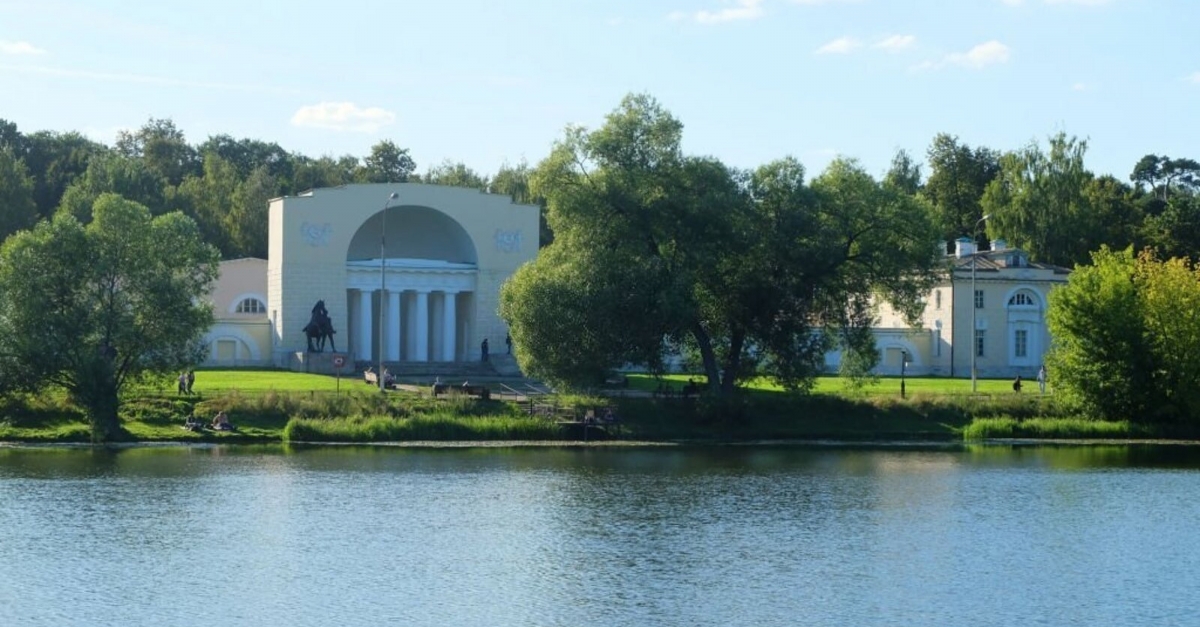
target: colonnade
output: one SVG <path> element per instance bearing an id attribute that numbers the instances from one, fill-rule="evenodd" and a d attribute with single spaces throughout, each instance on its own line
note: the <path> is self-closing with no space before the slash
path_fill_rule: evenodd
<path id="1" fill-rule="evenodd" d="M 422 362 L 437 361 L 458 361 L 459 329 L 466 317 L 459 315 L 460 302 L 469 297 L 470 293 L 447 289 L 422 289 L 384 290 L 376 289 L 352 289 L 348 291 L 351 325 L 350 333 L 354 351 L 359 360 L 374 361 L 378 359 L 379 335 L 382 331 L 383 360 L 391 362 L 406 361 Z"/>

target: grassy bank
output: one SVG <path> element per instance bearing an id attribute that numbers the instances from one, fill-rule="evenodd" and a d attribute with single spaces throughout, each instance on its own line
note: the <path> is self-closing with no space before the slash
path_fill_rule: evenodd
<path id="1" fill-rule="evenodd" d="M 866 388 L 845 388 L 841 378 L 819 378 L 811 395 L 787 395 L 761 380 L 733 399 L 633 396 L 556 396 L 557 409 L 552 416 L 530 416 L 526 404 L 458 397 L 433 399 L 424 394 L 395 392 L 384 395 L 363 385 L 359 380 L 276 371 L 199 371 L 193 396 L 178 396 L 166 384 L 144 385 L 128 393 L 122 415 L 126 439 L 135 441 L 228 442 L 325 441 L 338 442 L 408 441 L 543 440 L 556 441 L 610 437 L 640 440 L 707 440 L 732 441 L 786 439 L 892 440 L 903 439 L 943 440 L 1007 438 L 1129 438 L 1165 436 L 1130 423 L 1108 423 L 1079 419 L 1060 410 L 1052 395 L 1013 393 L 1007 381 L 980 380 L 978 394 L 971 394 L 970 381 L 922 378 L 906 380 L 907 398 L 900 398 L 897 379 L 886 379 Z M 49 393 L 0 401 L 0 440 L 42 442 L 88 442 L 85 418 L 59 394 Z M 620 418 L 620 432 L 559 424 L 602 406 L 611 407 Z M 184 430 L 181 425 L 189 414 L 207 421 L 219 411 L 227 411 L 237 428 L 234 433 Z M 630 377 L 630 389 L 655 389 L 659 382 L 647 377 Z M 667 385 L 680 388 L 689 377 L 669 377 Z"/>

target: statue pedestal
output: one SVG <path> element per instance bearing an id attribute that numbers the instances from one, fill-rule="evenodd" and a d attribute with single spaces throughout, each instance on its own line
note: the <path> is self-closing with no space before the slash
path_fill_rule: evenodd
<path id="1" fill-rule="evenodd" d="M 287 368 L 292 371 L 317 374 L 336 375 L 340 371 L 341 376 L 353 375 L 355 362 L 352 354 L 337 352 L 312 353 L 301 351 L 297 351 L 289 354 Z"/>

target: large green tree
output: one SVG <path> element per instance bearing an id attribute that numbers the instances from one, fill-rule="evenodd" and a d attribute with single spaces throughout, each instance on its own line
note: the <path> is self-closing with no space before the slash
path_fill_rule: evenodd
<path id="1" fill-rule="evenodd" d="M 33 196 L 33 183 L 27 172 L 24 162 L 16 157 L 12 150 L 6 147 L 0 147 L 0 242 L 16 231 L 33 226 L 38 217 Z"/>
<path id="2" fill-rule="evenodd" d="M 109 193 L 97 199 L 87 226 L 65 212 L 7 240 L 0 250 L 0 377 L 10 384 L 36 390 L 51 385 L 62 386 L 89 415 L 94 439 L 100 442 L 120 437 L 119 405 L 122 388 L 143 374 L 175 370 L 200 360 L 203 333 L 212 323 L 211 306 L 204 300 L 217 273 L 218 252 L 203 241 L 194 222 L 179 212 L 153 217 L 147 208 Z"/>
<path id="3" fill-rule="evenodd" d="M 1200 376 L 1200 268 L 1183 259 L 1161 261 L 1148 251 L 1135 258 L 1131 249 L 1116 252 L 1105 247 L 1093 254 L 1091 265 L 1077 267 L 1067 285 L 1051 292 L 1047 321 L 1055 341 L 1046 359 L 1050 374 L 1063 398 L 1089 414 L 1100 418 L 1146 422 L 1175 422 L 1200 420 L 1200 390 L 1194 383 Z"/>
<path id="4" fill-rule="evenodd" d="M 959 140 L 957 136 L 942 133 L 935 136 L 928 150 L 927 157 L 930 174 L 922 189 L 922 193 L 932 203 L 942 240 L 953 241 L 965 236 L 975 239 L 983 236 L 974 229 L 984 212 L 981 206 L 981 199 L 987 186 L 1000 172 L 999 155 L 996 151 L 985 147 L 972 148 Z M 899 165 L 894 162 L 893 171 Z"/>
<path id="5" fill-rule="evenodd" d="M 790 388 L 804 388 L 819 368 L 831 334 L 843 330 L 845 338 L 870 338 L 850 331 L 870 324 L 872 297 L 884 296 L 912 312 L 934 272 L 936 234 L 926 206 L 911 196 L 881 185 L 853 162 L 837 160 L 810 188 L 804 184 L 804 169 L 793 159 L 780 160 L 751 173 L 735 172 L 714 159 L 685 156 L 680 147 L 683 125 L 647 95 L 628 96 L 597 131 L 571 128 L 533 175 L 533 193 L 545 196 L 555 239 L 534 261 L 520 269 L 501 291 L 501 315 L 509 322 L 522 367 L 529 373 L 563 384 L 585 385 L 596 382 L 606 369 L 629 362 L 660 366 L 669 352 L 698 354 L 711 391 L 729 395 L 738 381 L 761 366 Z"/>
<path id="6" fill-rule="evenodd" d="M 1105 225 L 1101 222 L 1086 193 L 1094 176 L 1084 165 L 1087 142 L 1060 132 L 1049 139 L 1047 151 L 1034 142 L 1017 151 L 1006 153 L 1001 160 L 1001 174 L 987 186 L 982 202 L 983 210 L 992 215 L 987 228 L 989 233 L 1025 250 L 1038 261 L 1067 266 L 1087 262 L 1090 253 L 1104 244 Z"/>

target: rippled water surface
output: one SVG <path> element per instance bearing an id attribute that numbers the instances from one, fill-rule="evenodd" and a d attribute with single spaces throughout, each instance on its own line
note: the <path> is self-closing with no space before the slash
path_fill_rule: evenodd
<path id="1" fill-rule="evenodd" d="M 53 448 L 0 448 L 0 625 L 272 625 L 603 626 L 642 625 L 1197 625 L 1200 593 L 1200 449 L 1183 446 L 1106 447 L 761 447 L 616 449 L 194 448 L 156 447 L 101 451 Z"/>

